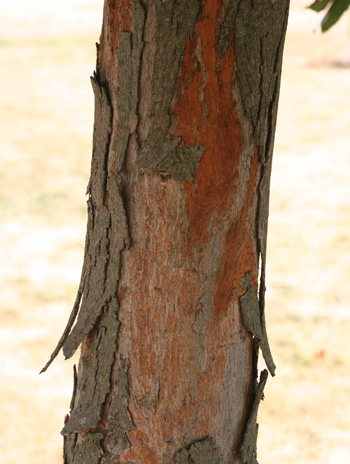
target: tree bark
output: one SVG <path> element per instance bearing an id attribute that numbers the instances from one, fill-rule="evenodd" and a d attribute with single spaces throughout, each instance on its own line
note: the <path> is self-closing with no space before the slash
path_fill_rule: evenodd
<path id="1" fill-rule="evenodd" d="M 62 432 L 65 438 L 64 457 L 66 464 L 229 464 L 256 463 L 257 413 L 268 371 L 263 371 L 258 382 L 257 362 L 259 346 L 271 375 L 275 370 L 266 335 L 264 310 L 266 243 L 270 176 L 283 47 L 288 15 L 288 0 L 106 0 L 95 74 L 92 79 L 95 101 L 94 140 L 88 206 L 89 213 L 82 278 L 73 314 L 54 354 L 62 347 L 67 359 L 83 344 L 70 413 Z"/>

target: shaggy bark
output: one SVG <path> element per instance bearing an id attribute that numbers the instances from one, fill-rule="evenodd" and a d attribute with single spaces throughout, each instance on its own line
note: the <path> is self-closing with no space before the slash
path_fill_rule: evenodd
<path id="1" fill-rule="evenodd" d="M 53 356 L 63 347 L 65 357 L 71 357 L 81 343 L 82 349 L 70 415 L 63 429 L 66 464 L 213 464 L 256 463 L 257 413 L 268 371 L 263 371 L 258 383 L 257 362 L 259 345 L 272 376 L 275 370 L 266 335 L 264 309 L 266 242 L 270 175 L 284 39 L 288 13 L 288 0 L 106 0 L 95 75 L 92 79 L 95 101 L 94 145 L 88 195 L 89 215 L 82 280 L 73 314 Z M 76 324 L 72 327 L 82 297 Z"/>

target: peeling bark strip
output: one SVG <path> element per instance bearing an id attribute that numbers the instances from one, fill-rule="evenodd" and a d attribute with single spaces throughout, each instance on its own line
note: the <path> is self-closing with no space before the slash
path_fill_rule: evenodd
<path id="1" fill-rule="evenodd" d="M 242 460 L 242 464 L 257 464 L 257 443 L 258 427 L 257 420 L 258 410 L 260 403 L 264 396 L 263 393 L 266 384 L 268 373 L 265 369 L 261 374 L 260 379 L 254 399 L 252 406 L 250 415 L 247 423 L 242 442 L 240 450 Z"/>
<path id="2" fill-rule="evenodd" d="M 259 305 L 259 301 L 256 292 L 249 282 L 250 278 L 250 272 L 247 272 L 242 281 L 242 287 L 246 289 L 246 292 L 240 298 L 240 305 L 241 313 L 245 327 L 252 335 L 258 339 L 265 362 L 272 376 L 274 376 L 276 367 L 273 361 L 266 333 L 266 328 L 264 327 L 265 321 L 261 319 L 261 313 Z"/>
<path id="3" fill-rule="evenodd" d="M 46 368 L 62 347 L 66 357 L 71 357 L 81 343 L 82 350 L 70 415 L 63 429 L 66 464 L 256 464 L 257 412 L 268 373 L 264 371 L 257 387 L 257 342 L 272 375 L 275 368 L 268 345 L 264 317 L 265 265 L 269 185 L 283 43 L 288 11 L 288 0 L 237 1 L 233 0 L 105 0 L 103 24 L 97 58 L 97 69 L 92 81 L 95 98 L 94 140 L 88 204 L 89 215 L 82 278 L 74 308 L 65 330 Z"/>
<path id="4" fill-rule="evenodd" d="M 112 110 L 106 89 L 99 82 L 99 77 L 96 73 L 91 79 L 95 97 L 94 143 L 91 170 L 91 175 L 87 189 L 89 195 L 88 204 L 88 220 L 84 260 L 81 282 L 74 307 L 65 330 L 49 361 L 41 372 L 47 369 L 62 347 L 66 359 L 72 356 L 85 337 L 94 327 L 97 320 L 101 315 L 104 307 L 115 295 L 121 267 L 120 258 L 121 251 L 130 244 L 130 239 L 123 199 L 117 181 L 116 172 L 108 168 L 109 161 L 108 157 L 111 133 Z M 72 330 L 77 313 L 78 319 Z"/>
<path id="5" fill-rule="evenodd" d="M 88 230 L 86 240 L 86 248 L 83 267 L 88 269 L 84 286 L 82 302 L 77 321 L 63 347 L 66 358 L 70 358 L 74 353 L 85 337 L 94 327 L 97 320 L 101 314 L 105 304 L 109 302 L 115 296 L 121 268 L 121 251 L 130 245 L 129 233 L 123 199 L 117 181 L 116 173 L 108 169 L 109 159 L 108 160 L 112 118 L 112 111 L 106 90 L 98 81 L 98 75 L 91 79 L 95 97 L 95 112 L 94 145 L 91 169 L 91 176 L 88 188 L 89 200 L 88 199 L 89 211 Z"/>
<path id="6" fill-rule="evenodd" d="M 258 248 L 261 261 L 260 272 L 259 303 L 264 337 L 267 338 L 265 319 L 265 280 L 267 235 L 269 208 L 269 197 L 272 160 L 279 94 L 283 51 L 289 11 L 289 1 L 279 0 L 275 1 L 267 0 L 248 2 L 240 1 L 235 21 L 236 31 L 234 43 L 237 69 L 237 84 L 241 96 L 240 103 L 246 116 L 249 120 L 252 139 L 259 148 L 260 154 L 261 172 L 258 193 L 258 203 L 257 226 Z M 259 72 L 251 72 L 252 68 Z"/>
<path id="7" fill-rule="evenodd" d="M 115 361 L 114 356 L 120 324 L 117 318 L 118 307 L 115 297 L 110 304 L 106 307 L 97 332 L 90 334 L 84 343 L 84 348 L 85 356 L 81 356 L 78 374 L 77 389 L 72 410 L 70 417 L 62 431 L 63 436 L 73 432 L 80 432 L 92 429 L 97 429 L 99 420 L 102 416 L 104 402 L 110 389 L 112 367 Z"/>

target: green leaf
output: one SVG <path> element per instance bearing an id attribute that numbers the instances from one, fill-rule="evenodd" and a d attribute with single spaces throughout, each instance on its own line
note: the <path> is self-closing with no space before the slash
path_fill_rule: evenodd
<path id="1" fill-rule="evenodd" d="M 312 4 L 307 7 L 307 8 L 311 9 L 317 12 L 319 12 L 323 10 L 328 4 L 331 0 L 317 0 Z"/>
<path id="2" fill-rule="evenodd" d="M 331 6 L 321 23 L 321 26 L 322 32 L 326 32 L 329 29 L 339 20 L 342 15 L 348 8 L 350 4 L 350 0 L 334 0 Z"/>

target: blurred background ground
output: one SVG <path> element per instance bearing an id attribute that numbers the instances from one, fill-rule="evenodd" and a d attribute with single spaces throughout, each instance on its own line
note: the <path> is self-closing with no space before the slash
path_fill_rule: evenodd
<path id="1" fill-rule="evenodd" d="M 85 190 L 89 174 L 93 110 L 93 96 L 89 80 L 95 65 L 95 44 L 99 36 L 102 14 L 101 2 L 49 0 L 0 1 L 0 113 L 0 169 L 0 289 L 1 293 L 0 322 L 0 399 L 0 463 L 57 464 L 62 462 L 62 442 L 59 432 L 68 409 L 72 387 L 72 361 L 66 362 L 60 356 L 45 375 L 38 375 L 62 331 L 74 300 L 81 269 L 86 218 Z M 271 344 L 278 367 L 276 377 L 269 380 L 259 416 L 260 423 L 258 452 L 260 463 L 336 464 L 350 462 L 350 363 L 349 354 L 350 308 L 349 284 L 350 272 L 350 71 L 345 65 L 350 59 L 350 25 L 346 18 L 322 37 L 318 29 L 319 15 L 305 9 L 307 1 L 293 0 L 287 37 L 272 181 L 268 252 L 267 314 Z"/>

